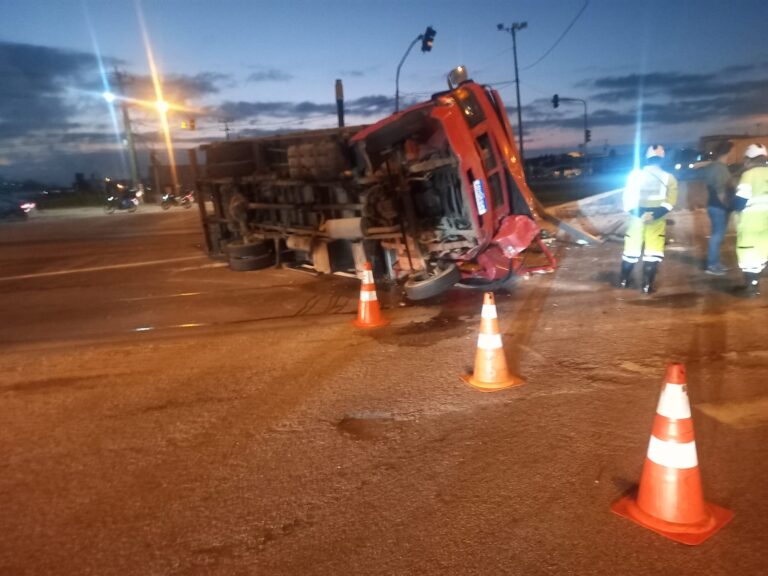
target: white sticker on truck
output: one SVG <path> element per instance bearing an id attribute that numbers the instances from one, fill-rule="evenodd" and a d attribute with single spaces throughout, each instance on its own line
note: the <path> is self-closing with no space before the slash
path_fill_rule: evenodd
<path id="1" fill-rule="evenodd" d="M 473 188 L 477 207 L 479 215 L 484 215 L 487 211 L 487 207 L 484 188 L 481 180 L 477 179 L 473 181 Z"/>

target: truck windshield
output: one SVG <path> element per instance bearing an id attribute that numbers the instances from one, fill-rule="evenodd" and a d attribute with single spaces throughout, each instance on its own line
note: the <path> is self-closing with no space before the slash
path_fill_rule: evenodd
<path id="1" fill-rule="evenodd" d="M 486 119 L 485 115 L 480 105 L 471 91 L 459 87 L 454 93 L 457 102 L 470 128 L 473 128 L 482 122 Z"/>

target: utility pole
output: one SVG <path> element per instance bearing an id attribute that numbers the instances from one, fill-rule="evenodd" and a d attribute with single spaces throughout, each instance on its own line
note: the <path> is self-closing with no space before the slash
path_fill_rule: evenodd
<path id="1" fill-rule="evenodd" d="M 229 123 L 233 121 L 232 119 L 226 118 L 219 121 L 224 125 L 223 131 L 225 132 L 225 138 L 228 142 L 230 139 L 230 134 L 231 130 L 229 126 Z"/>
<path id="2" fill-rule="evenodd" d="M 520 91 L 516 42 L 516 35 L 517 31 L 527 28 L 527 22 L 513 22 L 510 27 L 506 27 L 502 24 L 497 24 L 497 30 L 502 31 L 510 32 L 513 42 L 513 51 L 515 74 L 515 79 L 517 106 L 518 127 L 519 137 L 519 151 L 521 164 L 525 172 L 524 153 L 524 146 L 523 129 L 521 111 Z"/>
<path id="3" fill-rule="evenodd" d="M 125 87 L 126 81 L 125 74 L 115 68 L 114 72 L 116 84 L 119 92 L 123 119 L 126 142 L 129 149 L 129 156 L 132 187 L 136 188 L 140 182 L 139 177 L 139 171 L 134 139 L 132 129 L 127 100 L 125 97 Z"/>
<path id="4" fill-rule="evenodd" d="M 335 86 L 335 91 L 337 107 L 338 127 L 342 128 L 345 124 L 344 119 L 344 98 L 343 83 L 341 79 L 336 79 Z"/>

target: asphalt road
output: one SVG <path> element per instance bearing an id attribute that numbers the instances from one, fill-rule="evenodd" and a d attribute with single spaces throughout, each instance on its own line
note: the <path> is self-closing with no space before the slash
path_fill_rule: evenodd
<path id="1" fill-rule="evenodd" d="M 402 302 L 396 289 L 379 294 L 392 325 L 372 332 L 353 329 L 359 283 L 349 278 L 316 277 L 288 270 L 236 273 L 202 255 L 194 210 L 106 215 L 86 210 L 53 213 L 25 222 L 0 225 L 0 575 L 365 574 L 653 575 L 658 574 L 758 575 L 768 573 L 768 390 L 768 299 L 742 300 L 728 292 L 737 277 L 710 278 L 697 269 L 703 241 L 702 215 L 679 220 L 653 297 L 613 289 L 621 246 L 556 245 L 561 265 L 555 274 L 518 280 L 496 296 L 509 366 L 527 380 L 523 387 L 483 394 L 459 381 L 474 357 L 482 294 L 458 290 L 419 306 Z M 698 548 L 676 544 L 611 513 L 608 506 L 638 481 L 666 366 L 672 360 L 685 362 L 706 499 L 736 512 L 733 522 Z"/>

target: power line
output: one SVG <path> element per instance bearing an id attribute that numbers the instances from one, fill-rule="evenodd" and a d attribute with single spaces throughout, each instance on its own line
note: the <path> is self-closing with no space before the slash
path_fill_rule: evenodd
<path id="1" fill-rule="evenodd" d="M 567 34 L 581 16 L 586 9 L 589 3 L 589 0 L 585 0 L 584 4 L 571 22 L 566 28 L 560 36 L 550 48 L 537 60 L 533 64 L 521 69 L 524 71 L 531 69 L 547 57 L 551 53 Z"/>

